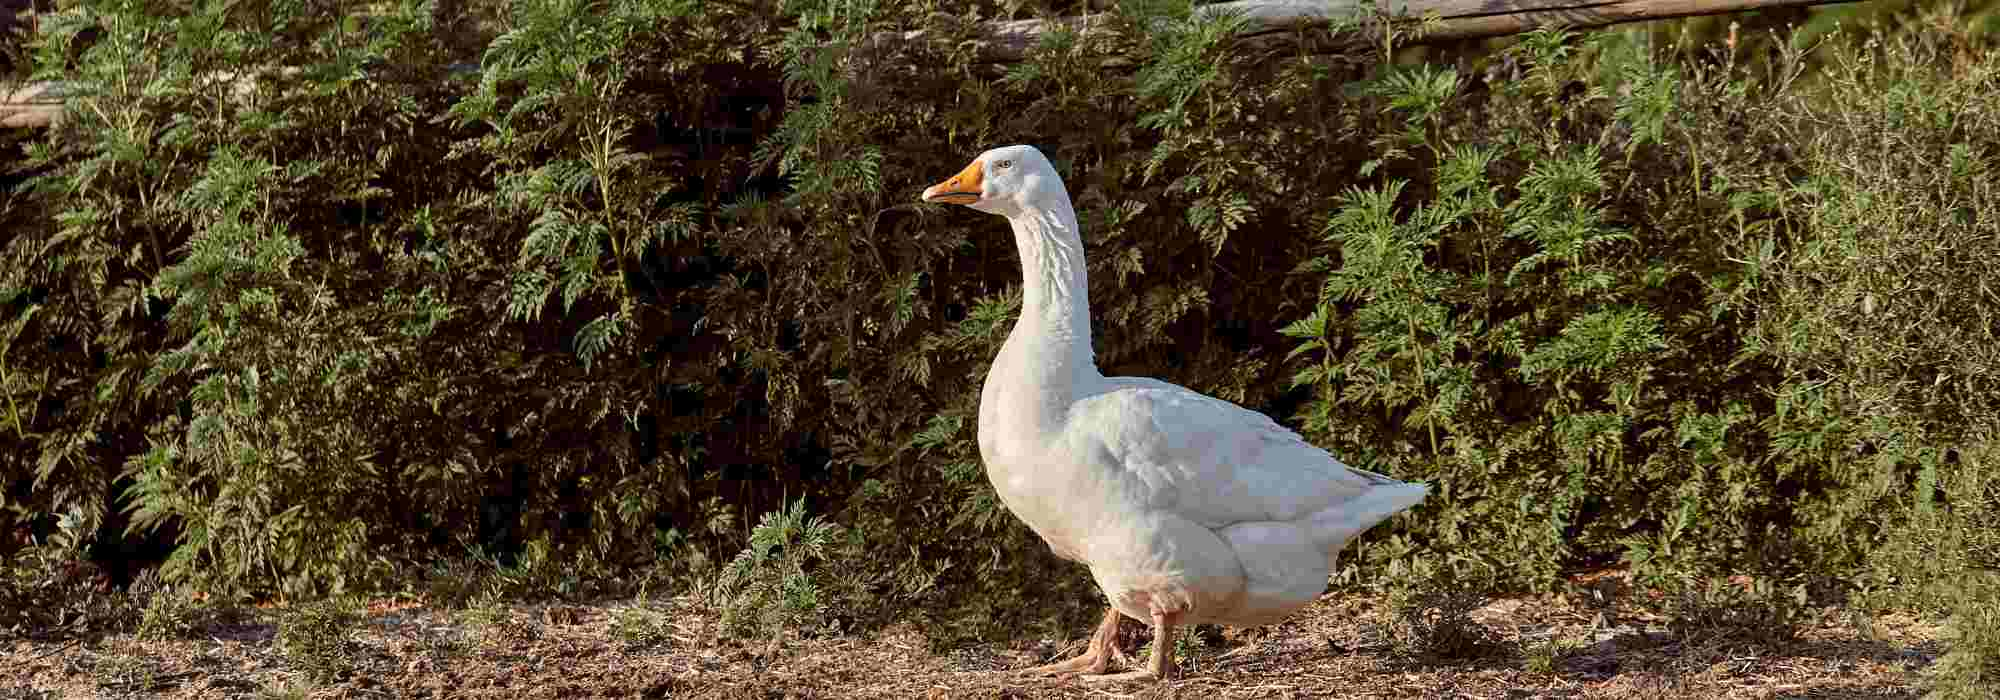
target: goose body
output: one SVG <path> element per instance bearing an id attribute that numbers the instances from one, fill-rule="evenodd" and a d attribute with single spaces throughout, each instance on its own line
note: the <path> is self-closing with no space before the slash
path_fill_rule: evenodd
<path id="1" fill-rule="evenodd" d="M 1204 623 L 1252 626 L 1276 622 L 1321 594 L 1339 551 L 1351 537 L 1424 499 L 1428 488 L 1349 467 L 1261 413 L 1154 378 L 1103 376 L 1094 364 L 1084 255 L 1075 214 L 1065 189 L 1049 161 L 1032 146 L 1008 146 L 983 153 L 954 178 L 925 190 L 925 201 L 955 203 L 1008 218 L 1023 262 L 1023 301 L 1019 319 L 993 363 L 982 390 L 977 439 L 988 476 L 1004 504 L 1061 556 L 1087 565 L 1111 606 L 1084 656 L 1036 670 L 1061 674 L 1103 674 L 1109 666 L 1118 613 L 1153 623 L 1157 637 L 1149 668 L 1127 675 L 1172 676 L 1171 634 L 1177 625 Z"/>

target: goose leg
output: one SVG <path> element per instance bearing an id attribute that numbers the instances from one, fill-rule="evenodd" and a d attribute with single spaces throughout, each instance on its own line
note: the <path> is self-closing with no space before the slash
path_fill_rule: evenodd
<path id="1" fill-rule="evenodd" d="M 1113 682 L 1139 680 L 1151 678 L 1163 681 L 1171 680 L 1179 673 L 1174 657 L 1175 627 L 1178 622 L 1178 614 L 1156 611 L 1151 614 L 1155 634 L 1147 668 L 1119 674 L 1089 676 L 1084 679 L 1091 682 Z"/>
<path id="2" fill-rule="evenodd" d="M 1106 612 L 1083 654 L 1071 659 L 1023 670 L 1025 674 L 1053 676 L 1065 676 L 1079 674 L 1102 674 L 1108 671 L 1110 663 L 1114 658 L 1122 656 L 1115 647 L 1120 615 L 1115 608 L 1107 607 Z"/>

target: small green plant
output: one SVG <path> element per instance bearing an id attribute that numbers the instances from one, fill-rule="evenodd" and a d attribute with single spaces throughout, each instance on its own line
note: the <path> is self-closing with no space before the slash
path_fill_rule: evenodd
<path id="1" fill-rule="evenodd" d="M 469 635 L 458 630 L 448 627 L 443 629 L 435 630 L 422 638 L 423 650 L 433 663 L 444 664 L 463 658 L 475 653 L 475 646 Z"/>
<path id="2" fill-rule="evenodd" d="M 724 625 L 736 633 L 773 632 L 819 620 L 828 602 L 823 597 L 822 576 L 815 576 L 814 567 L 827 561 L 842 528 L 818 516 L 806 516 L 802 498 L 779 510 L 766 513 L 752 532 L 749 545 L 722 570 L 713 593 L 722 605 Z"/>
<path id="3" fill-rule="evenodd" d="M 1196 627 L 1182 627 L 1175 638 L 1172 653 L 1175 661 L 1184 674 L 1198 673 L 1200 670 L 1197 664 L 1201 654 L 1211 643 L 1209 636 Z M 1128 659 L 1135 664 L 1146 663 L 1151 657 L 1155 640 L 1150 640 L 1142 646 Z"/>
<path id="4" fill-rule="evenodd" d="M 1770 645 L 1782 644 L 1796 639 L 1802 628 L 1808 609 L 1807 589 L 1802 585 L 1783 587 L 1766 577 L 1689 580 L 1670 593 L 1666 607 L 1669 630 L 1690 644 L 1736 641 Z"/>
<path id="5" fill-rule="evenodd" d="M 1471 613 L 1485 606 L 1490 599 L 1484 586 L 1470 585 L 1450 569 L 1440 569 L 1438 572 L 1392 590 L 1387 603 L 1391 641 L 1399 654 L 1426 660 L 1474 659 L 1495 656 L 1503 651 L 1497 633 L 1471 617 Z"/>
<path id="6" fill-rule="evenodd" d="M 318 682 L 329 682 L 352 670 L 354 664 L 350 655 L 354 629 L 364 619 L 356 602 L 345 599 L 325 599 L 301 604 L 280 613 L 277 634 L 278 650 L 288 664 Z"/>
<path id="7" fill-rule="evenodd" d="M 1529 645 L 1524 650 L 1524 667 L 1529 673 L 1544 674 L 1550 674 L 1555 671 L 1565 651 L 1560 648 L 1556 640 L 1552 639 Z"/>
<path id="8" fill-rule="evenodd" d="M 267 686 L 259 689 L 257 697 L 261 700 L 305 700 L 309 695 L 310 688 L 304 685 L 287 683 L 283 685 Z"/>
<path id="9" fill-rule="evenodd" d="M 161 670 L 157 662 L 142 656 L 120 653 L 116 653 L 105 656 L 99 656 L 91 667 L 92 674 L 98 687 L 104 690 L 129 693 L 145 693 L 155 691 L 159 682 Z"/>
<path id="10" fill-rule="evenodd" d="M 613 611 L 611 618 L 611 634 L 624 643 L 628 650 L 649 647 L 663 644 L 670 640 L 669 629 L 663 617 L 658 613 L 639 607 L 626 607 Z"/>
<path id="11" fill-rule="evenodd" d="M 214 614 L 209 607 L 182 592 L 169 589 L 153 595 L 143 609 L 136 633 L 141 639 L 160 640 L 191 637 L 205 628 Z"/>
<path id="12" fill-rule="evenodd" d="M 1553 674 L 1559 670 L 1563 661 L 1584 647 L 1583 641 L 1575 638 L 1556 636 L 1552 636 L 1544 640 L 1523 644 L 1522 651 L 1524 669 L 1531 673 L 1542 674 Z"/>
<path id="13" fill-rule="evenodd" d="M 165 584 L 154 569 L 148 569 L 135 578 L 127 588 L 126 594 L 140 614 L 135 633 L 139 638 L 147 640 L 166 640 L 196 636 L 218 618 L 218 611 L 214 606 L 191 595 L 184 589 Z"/>
<path id="14" fill-rule="evenodd" d="M 490 591 L 481 595 L 465 608 L 457 612 L 455 616 L 458 621 L 472 628 L 471 635 L 480 644 L 505 644 L 512 640 L 532 638 L 540 632 L 532 622 L 516 615 L 503 598 L 495 592 Z"/>
<path id="15" fill-rule="evenodd" d="M 500 625 L 510 618 L 510 613 L 503 600 L 495 595 L 487 594 L 479 597 L 471 604 L 457 613 L 457 617 L 464 623 L 483 628 Z"/>

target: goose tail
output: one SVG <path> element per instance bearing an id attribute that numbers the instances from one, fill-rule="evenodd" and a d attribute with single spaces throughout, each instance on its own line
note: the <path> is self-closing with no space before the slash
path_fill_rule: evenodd
<path id="1" fill-rule="evenodd" d="M 1428 484 L 1398 481 L 1381 475 L 1355 470 L 1356 474 L 1363 476 L 1367 483 L 1364 489 L 1352 498 L 1330 506 L 1311 516 L 1309 528 L 1312 538 L 1332 557 L 1353 537 L 1400 512 L 1415 506 L 1426 498 L 1430 489 Z"/>

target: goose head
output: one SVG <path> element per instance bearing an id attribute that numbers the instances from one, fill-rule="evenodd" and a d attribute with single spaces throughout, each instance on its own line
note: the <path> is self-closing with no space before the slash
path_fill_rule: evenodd
<path id="1" fill-rule="evenodd" d="M 1037 148 L 1029 145 L 1014 145 L 987 150 L 952 178 L 927 188 L 922 195 L 923 201 L 964 205 L 982 212 L 1010 217 L 1047 207 L 1051 201 L 1067 201 L 1067 194 L 1052 164 Z"/>

